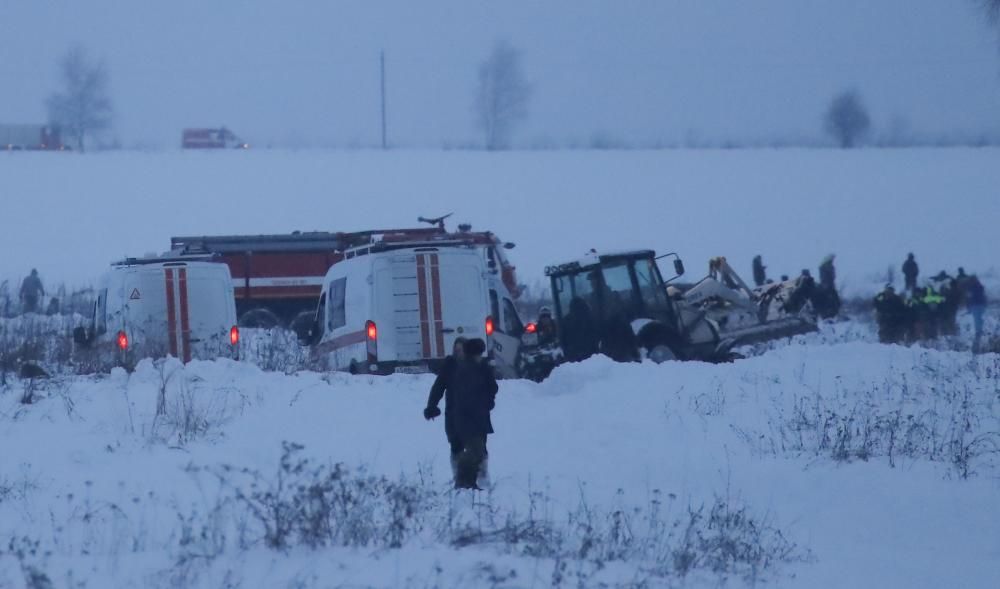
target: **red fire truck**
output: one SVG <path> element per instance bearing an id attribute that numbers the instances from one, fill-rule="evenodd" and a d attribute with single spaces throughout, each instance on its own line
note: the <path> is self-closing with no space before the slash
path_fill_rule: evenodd
<path id="1" fill-rule="evenodd" d="M 215 257 L 228 265 L 233 278 L 237 310 L 241 325 L 249 327 L 295 326 L 312 319 L 322 288 L 322 280 L 331 266 L 353 254 L 346 254 L 345 250 L 403 243 L 481 247 L 489 269 L 500 274 L 511 293 L 515 296 L 519 293 L 514 266 L 507 261 L 504 251 L 513 248 L 515 244 L 503 242 L 490 231 L 472 231 L 470 225 L 460 225 L 458 231 L 450 232 L 444 228 L 443 219 L 432 219 L 434 227 L 349 232 L 294 232 L 290 234 L 172 237 L 171 250 L 176 255 L 204 254 Z"/>

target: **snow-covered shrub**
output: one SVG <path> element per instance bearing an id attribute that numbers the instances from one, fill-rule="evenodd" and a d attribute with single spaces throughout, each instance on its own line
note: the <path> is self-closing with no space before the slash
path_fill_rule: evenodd
<path id="1" fill-rule="evenodd" d="M 154 361 L 148 359 L 140 362 L 126 387 L 126 397 L 130 386 L 143 398 L 145 410 L 140 420 L 143 430 L 148 433 L 150 440 L 184 446 L 195 440 L 210 438 L 222 431 L 223 427 L 235 417 L 241 414 L 250 402 L 245 393 L 235 386 L 219 386 L 210 384 L 193 369 L 174 358 L 162 358 Z"/>
<path id="2" fill-rule="evenodd" d="M 297 335 L 292 330 L 275 327 L 271 329 L 241 329 L 241 359 L 267 371 L 290 373 L 308 368 L 309 364 L 309 350 L 299 342 Z"/>
<path id="3" fill-rule="evenodd" d="M 900 459 L 923 460 L 948 464 L 959 477 L 965 479 L 982 470 L 995 471 L 1000 463 L 1000 356 L 981 356 L 962 366 L 926 365 L 921 379 L 915 380 L 889 368 L 884 383 L 865 390 L 840 389 L 824 395 L 805 386 L 793 398 L 779 400 L 771 412 L 766 430 L 733 428 L 757 453 L 778 456 L 808 454 L 828 457 L 838 462 L 865 461 L 883 457 L 893 468 Z"/>
<path id="4" fill-rule="evenodd" d="M 732 575 L 752 581 L 766 578 L 780 565 L 810 559 L 810 553 L 792 542 L 765 517 L 757 516 L 745 505 L 733 499 L 717 497 L 708 505 L 691 505 L 674 515 L 657 489 L 647 505 L 638 507 L 625 504 L 623 491 L 619 491 L 616 506 L 601 508 L 589 503 L 582 488 L 578 505 L 568 512 L 559 512 L 544 494 L 530 492 L 529 509 L 524 513 L 495 506 L 489 501 L 476 505 L 473 516 L 461 525 L 452 523 L 444 528 L 444 538 L 454 546 L 493 545 L 510 552 L 536 558 L 548 558 L 554 561 L 554 586 L 562 585 L 570 573 L 579 581 L 588 577 L 587 570 L 596 571 L 615 563 L 627 564 L 643 571 L 651 578 L 681 578 L 698 572 L 708 572 L 724 577 Z"/>
<path id="5" fill-rule="evenodd" d="M 431 491 L 426 487 L 402 479 L 394 481 L 384 477 L 369 475 L 363 469 L 351 470 L 341 464 L 328 465 L 316 464 L 301 455 L 302 445 L 285 442 L 277 471 L 272 477 L 255 470 L 226 466 L 210 469 L 236 502 L 243 505 L 257 525 L 243 543 L 250 544 L 261 541 L 269 548 L 283 550 L 299 545 L 315 548 L 330 546 L 397 548 L 422 530 L 429 512 Z"/>

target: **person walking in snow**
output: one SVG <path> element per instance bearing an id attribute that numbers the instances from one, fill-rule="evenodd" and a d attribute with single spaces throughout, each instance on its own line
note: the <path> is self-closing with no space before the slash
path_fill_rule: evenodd
<path id="1" fill-rule="evenodd" d="M 905 291 L 912 293 L 917 289 L 917 280 L 919 273 L 919 268 L 917 264 L 913 253 L 909 253 L 902 266 L 902 272 L 904 276 L 905 284 Z"/>
<path id="2" fill-rule="evenodd" d="M 443 396 L 445 400 L 445 428 L 450 447 L 455 489 L 479 489 L 478 480 L 481 474 L 485 478 L 487 471 L 487 435 L 494 433 L 490 413 L 494 407 L 498 387 L 493 370 L 484 356 L 487 344 L 479 338 L 463 342 L 461 357 L 457 353 L 442 371 L 432 388 L 424 414 L 425 419 L 432 420 L 441 414 L 438 404 Z"/>
<path id="3" fill-rule="evenodd" d="M 22 313 L 34 313 L 38 311 L 40 301 L 45 295 L 44 288 L 38 274 L 37 269 L 32 269 L 30 275 L 25 278 L 20 289 L 20 297 L 22 305 Z"/>

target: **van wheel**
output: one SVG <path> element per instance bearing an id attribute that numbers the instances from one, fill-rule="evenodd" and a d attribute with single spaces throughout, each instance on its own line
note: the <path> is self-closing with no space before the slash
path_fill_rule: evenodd
<path id="1" fill-rule="evenodd" d="M 647 357 L 654 362 L 658 364 L 669 361 L 673 361 L 677 360 L 677 356 L 670 347 L 664 344 L 658 344 L 648 350 Z"/>

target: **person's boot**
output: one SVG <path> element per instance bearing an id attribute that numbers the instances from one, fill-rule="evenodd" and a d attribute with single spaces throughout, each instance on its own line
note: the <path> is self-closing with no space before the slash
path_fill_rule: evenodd
<path id="1" fill-rule="evenodd" d="M 466 450 L 459 457 L 457 464 L 457 471 L 455 481 L 455 489 L 478 489 L 476 481 L 479 470 L 478 461 L 474 458 L 470 452 Z"/>
<path id="2" fill-rule="evenodd" d="M 490 480 L 489 479 L 488 463 L 489 459 L 487 455 L 480 463 L 479 470 L 477 480 L 477 486 L 484 489 L 489 487 Z"/>
<path id="3" fill-rule="evenodd" d="M 456 488 L 459 488 L 459 454 L 451 454 L 450 459 L 451 469 L 454 483 Z"/>

